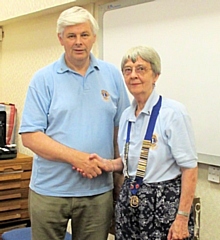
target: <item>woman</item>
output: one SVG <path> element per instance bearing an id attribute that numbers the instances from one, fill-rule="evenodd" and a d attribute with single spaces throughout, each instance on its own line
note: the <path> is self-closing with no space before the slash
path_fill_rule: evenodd
<path id="1" fill-rule="evenodd" d="M 155 85 L 161 73 L 161 68 L 160 57 L 153 48 L 145 46 L 139 46 L 130 49 L 123 57 L 121 65 L 123 76 L 128 89 L 134 98 L 131 106 L 124 111 L 120 121 L 118 139 L 119 149 L 121 158 L 110 161 L 103 159 L 95 154 L 91 154 L 91 159 L 100 161 L 100 167 L 106 171 L 123 171 L 125 178 L 116 206 L 116 239 L 119 240 L 131 239 L 140 240 L 146 239 L 151 240 L 162 240 L 193 239 L 194 223 L 193 219 L 192 204 L 195 192 L 197 177 L 197 157 L 193 132 L 191 124 L 190 118 L 184 106 L 178 102 L 158 95 L 155 90 Z"/>

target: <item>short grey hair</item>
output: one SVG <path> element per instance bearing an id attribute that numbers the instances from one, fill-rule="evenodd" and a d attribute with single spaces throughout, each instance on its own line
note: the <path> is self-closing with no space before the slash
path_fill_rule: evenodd
<path id="1" fill-rule="evenodd" d="M 91 24 L 92 30 L 94 34 L 95 35 L 96 35 L 99 29 L 98 23 L 97 22 L 90 12 L 89 12 L 85 9 L 81 7 L 76 6 L 74 7 L 73 7 L 63 11 L 60 15 L 57 21 L 57 33 L 61 33 L 62 34 L 65 28 L 65 27 L 74 25 L 87 22 L 89 21 Z"/>
<path id="2" fill-rule="evenodd" d="M 121 63 L 121 69 L 123 72 L 124 65 L 128 62 L 126 61 L 131 60 L 133 63 L 136 62 L 138 57 L 142 58 L 145 61 L 150 63 L 152 69 L 155 74 L 161 74 L 161 62 L 160 58 L 158 54 L 152 47 L 146 46 L 137 46 L 128 50 L 124 56 L 123 57 Z"/>

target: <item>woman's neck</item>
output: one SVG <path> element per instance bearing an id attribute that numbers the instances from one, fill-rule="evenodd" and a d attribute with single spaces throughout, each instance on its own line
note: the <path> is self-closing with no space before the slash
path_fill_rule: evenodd
<path id="1" fill-rule="evenodd" d="M 144 107 L 150 95 L 146 96 L 142 96 L 136 97 L 135 98 L 137 104 L 135 112 L 135 116 L 137 117 Z"/>

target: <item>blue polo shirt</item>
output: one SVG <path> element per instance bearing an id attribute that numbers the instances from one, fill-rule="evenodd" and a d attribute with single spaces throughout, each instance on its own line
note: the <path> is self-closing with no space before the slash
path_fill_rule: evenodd
<path id="1" fill-rule="evenodd" d="M 173 179 L 181 173 L 180 167 L 189 168 L 193 168 L 197 166 L 197 156 L 194 135 L 190 118 L 184 106 L 179 102 L 166 98 L 162 97 L 162 104 L 156 123 L 153 134 L 153 144 L 149 151 L 147 167 L 145 174 L 144 181 L 148 183 L 157 182 Z M 124 174 L 126 175 L 128 166 L 128 176 L 135 177 L 141 150 L 142 144 L 146 131 L 153 106 L 157 103 L 159 96 L 154 89 L 138 117 L 135 116 L 135 110 L 137 105 L 135 99 L 129 108 L 125 110 L 120 120 L 118 140 L 120 154 L 124 162 Z M 132 121 L 130 136 L 130 141 L 128 159 L 128 165 L 124 160 L 124 146 L 126 141 L 128 121 Z"/>
<path id="2" fill-rule="evenodd" d="M 84 77 L 66 66 L 63 54 L 59 60 L 40 70 L 35 74 L 29 86 L 25 104 L 19 133 L 31 132 L 35 132 L 39 131 L 43 132 L 53 139 L 69 147 L 88 153 L 96 153 L 105 158 L 113 159 L 114 155 L 113 141 L 114 131 L 114 127 L 119 126 L 119 120 L 124 109 L 130 105 L 126 90 L 123 81 L 121 73 L 113 65 L 97 59 L 91 54 L 91 63 Z M 61 162 L 49 161 L 35 154 L 34 158 L 30 188 L 40 194 L 52 196 L 86 196 L 99 194 L 108 191 L 113 188 L 112 177 L 112 173 L 104 173 L 98 177 L 93 179 L 88 179 L 84 178 L 76 171 L 72 170 L 72 165 Z"/>

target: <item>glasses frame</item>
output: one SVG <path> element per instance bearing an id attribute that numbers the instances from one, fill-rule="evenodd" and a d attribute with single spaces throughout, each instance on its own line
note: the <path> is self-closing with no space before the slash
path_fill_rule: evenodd
<path id="1" fill-rule="evenodd" d="M 133 67 L 127 66 L 123 67 L 122 72 L 124 76 L 130 76 L 133 72 L 134 70 L 136 74 L 140 76 L 140 75 L 142 76 L 144 75 L 151 70 L 153 69 L 151 68 L 149 68 L 142 65 L 137 65 L 139 66 Z"/>

